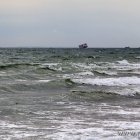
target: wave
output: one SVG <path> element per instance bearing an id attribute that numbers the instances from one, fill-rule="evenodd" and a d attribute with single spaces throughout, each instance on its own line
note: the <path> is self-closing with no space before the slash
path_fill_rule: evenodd
<path id="1" fill-rule="evenodd" d="M 72 86 L 73 85 L 77 83 L 73 82 L 69 77 L 69 79 L 65 79 L 65 83 L 68 85 Z"/>
<path id="2" fill-rule="evenodd" d="M 27 67 L 32 66 L 38 66 L 40 64 L 32 64 L 26 63 L 22 63 L 20 64 L 10 64 L 2 65 L 0 66 L 0 70 L 4 70 L 8 69 L 17 68 L 25 66 L 25 67 L 29 66 Z"/>
<path id="3" fill-rule="evenodd" d="M 54 84 L 50 82 L 52 82 L 54 80 L 51 80 L 47 79 L 49 80 L 44 79 L 40 80 L 42 79 L 38 80 L 30 80 L 16 79 L 16 80 L 12 82 L 13 81 L 9 81 L 5 83 L 6 82 L 2 83 L 1 81 L 0 90 L 1 95 L 3 93 L 22 93 L 29 92 L 29 93 L 33 91 L 37 91 L 37 92 L 41 90 L 47 91 L 46 90 L 46 88 L 48 88 L 50 84 L 49 83 L 51 83 L 52 86 Z"/>
<path id="4" fill-rule="evenodd" d="M 127 60 L 123 60 L 121 61 L 117 61 L 119 64 L 124 65 L 129 65 L 130 64 Z"/>
<path id="5" fill-rule="evenodd" d="M 72 90 L 74 91 L 70 91 L 72 92 L 67 94 L 68 98 L 76 100 L 88 100 L 101 99 L 110 98 L 114 98 L 119 97 L 119 94 L 109 92 L 97 91 L 93 91 L 87 92 L 89 91 Z"/>
<path id="6" fill-rule="evenodd" d="M 61 63 L 44 63 L 40 65 L 39 68 L 40 69 L 44 69 L 52 71 L 62 71 L 62 68 L 59 66 L 57 66 Z"/>
<path id="7" fill-rule="evenodd" d="M 89 71 L 84 71 L 86 72 L 81 72 L 77 73 L 76 71 L 76 73 L 64 74 L 59 74 L 56 76 L 63 79 L 67 79 L 65 80 L 70 79 L 70 81 L 73 77 L 74 78 L 87 77 L 85 78 L 89 77 L 93 77 L 95 75 L 93 73 Z"/>
<path id="8" fill-rule="evenodd" d="M 38 70 L 46 70 L 53 71 L 57 71 L 55 69 L 48 67 L 39 67 Z"/>
<path id="9" fill-rule="evenodd" d="M 140 85 L 140 78 L 136 77 L 120 77 L 118 78 L 99 78 L 91 79 L 93 78 L 81 79 L 72 79 L 73 82 L 78 83 L 88 84 L 100 86 L 119 86 L 123 87 L 121 86 L 136 85 Z"/>
<path id="10" fill-rule="evenodd" d="M 130 96 L 140 95 L 140 78 L 138 77 L 134 77 L 135 76 L 131 77 L 122 77 L 116 78 L 118 77 L 110 78 L 98 78 L 100 77 L 92 78 L 84 78 L 86 79 L 82 78 L 80 79 L 76 78 L 78 79 L 74 78 L 76 79 L 71 79 L 75 84 L 79 84 L 85 87 L 89 87 L 88 89 L 100 90 L 104 92 L 114 93 L 117 94 L 121 95 Z"/>
<path id="11" fill-rule="evenodd" d="M 122 96 L 118 94 L 111 92 L 95 91 L 88 91 L 76 90 L 72 90 L 69 92 L 60 94 L 52 96 L 51 99 L 51 100 L 56 101 L 56 100 L 63 101 L 69 100 L 70 102 L 70 100 L 75 101 L 79 100 L 82 101 L 95 101 L 99 100 L 112 99 L 121 98 Z"/>
<path id="12" fill-rule="evenodd" d="M 93 99 L 97 98 L 95 99 L 110 98 L 115 98 L 125 96 L 125 97 L 138 98 L 139 100 L 140 96 L 140 88 L 136 87 L 130 89 L 126 88 L 118 89 L 117 88 L 107 89 L 103 88 L 105 89 L 102 88 L 98 89 L 89 89 L 85 91 L 79 90 L 81 89 L 77 90 L 71 90 L 71 93 L 69 93 L 69 96 L 73 98 L 89 99 Z"/>
<path id="13" fill-rule="evenodd" d="M 62 68 L 60 67 L 53 67 L 56 65 L 51 65 L 51 62 L 50 65 L 44 65 L 37 63 L 19 63 L 21 64 L 15 63 L 17 64 L 8 64 L 2 65 L 0 66 L 0 70 L 7 70 L 18 69 L 16 70 L 21 69 L 28 69 L 28 71 L 30 67 L 32 70 L 42 70 L 57 71 L 62 71 Z"/>
<path id="14" fill-rule="evenodd" d="M 116 99 L 118 98 L 123 100 L 122 96 L 123 97 L 129 98 L 132 97 L 130 98 L 135 98 L 139 99 L 140 98 L 140 94 L 136 94 L 130 93 L 133 91 L 129 90 L 126 90 L 126 93 L 124 94 L 125 93 L 120 94 L 122 93 L 118 93 L 114 91 L 103 91 L 99 90 L 95 91 L 88 91 L 74 90 L 70 91 L 72 92 L 65 94 L 67 95 L 63 96 L 65 95 L 61 96 L 66 98 L 64 99 L 68 98 L 66 99 L 73 100 L 82 100 L 86 101 L 86 100 L 90 101 L 88 100 L 93 101 L 103 100 L 112 99 Z M 124 92 L 125 92 L 125 90 L 123 91 Z"/>
<path id="15" fill-rule="evenodd" d="M 117 72 L 104 71 L 100 71 L 96 70 L 92 72 L 95 73 L 93 74 L 104 76 L 114 76 L 112 75 L 116 76 L 117 74 Z"/>

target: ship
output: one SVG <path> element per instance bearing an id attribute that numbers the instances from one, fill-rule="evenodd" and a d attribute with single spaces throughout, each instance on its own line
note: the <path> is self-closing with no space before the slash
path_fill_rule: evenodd
<path id="1" fill-rule="evenodd" d="M 86 43 L 84 44 L 79 45 L 79 48 L 88 48 L 88 45 Z"/>
<path id="2" fill-rule="evenodd" d="M 126 47 L 124 48 L 126 49 L 130 49 L 130 47 L 128 46 Z"/>

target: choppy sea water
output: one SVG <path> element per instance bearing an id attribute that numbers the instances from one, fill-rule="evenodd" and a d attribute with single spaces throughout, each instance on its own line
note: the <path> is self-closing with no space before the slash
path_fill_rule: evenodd
<path id="1" fill-rule="evenodd" d="M 52 48 L 48 49 L 30 48 L 9 48 L 3 49 L 1 47 L 0 52 L 0 139 L 3 140 L 80 140 L 140 140 L 140 61 L 140 49 L 79 49 L 58 49 Z"/>

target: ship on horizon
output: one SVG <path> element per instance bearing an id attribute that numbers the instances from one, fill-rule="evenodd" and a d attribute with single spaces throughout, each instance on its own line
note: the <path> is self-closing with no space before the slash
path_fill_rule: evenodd
<path id="1" fill-rule="evenodd" d="M 85 44 L 83 44 L 79 45 L 79 48 L 88 48 L 88 46 L 86 42 Z"/>

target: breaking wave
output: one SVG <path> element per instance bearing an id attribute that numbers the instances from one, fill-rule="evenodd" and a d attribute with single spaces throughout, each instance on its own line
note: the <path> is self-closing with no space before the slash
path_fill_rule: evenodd
<path id="1" fill-rule="evenodd" d="M 119 86 L 123 87 L 121 86 L 136 85 L 140 85 L 140 78 L 136 77 L 120 77 L 118 78 L 97 78 L 93 79 L 89 78 L 85 79 L 72 79 L 73 82 L 77 83 L 88 84 L 100 86 Z"/>

